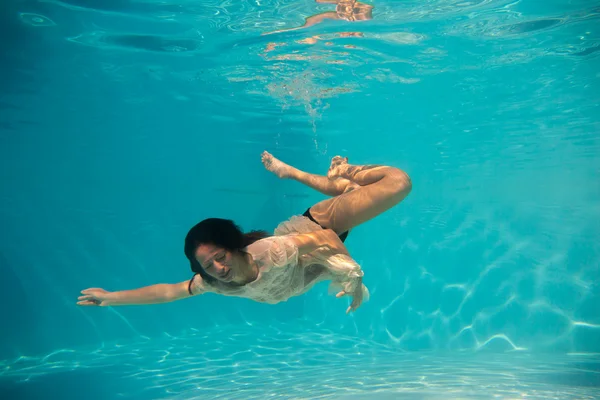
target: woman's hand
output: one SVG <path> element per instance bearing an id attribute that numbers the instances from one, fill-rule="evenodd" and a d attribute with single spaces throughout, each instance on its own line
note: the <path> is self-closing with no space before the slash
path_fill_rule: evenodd
<path id="1" fill-rule="evenodd" d="M 81 291 L 82 296 L 79 297 L 77 304 L 84 306 L 108 306 L 108 299 L 111 292 L 105 290 L 100 288 L 90 288 Z"/>
<path id="2" fill-rule="evenodd" d="M 352 296 L 353 299 L 351 304 L 346 311 L 346 314 L 353 312 L 361 305 L 363 300 L 362 279 L 360 279 L 353 292 L 347 292 L 344 290 L 340 292 L 336 295 L 336 298 L 340 298 L 346 295 Z"/>

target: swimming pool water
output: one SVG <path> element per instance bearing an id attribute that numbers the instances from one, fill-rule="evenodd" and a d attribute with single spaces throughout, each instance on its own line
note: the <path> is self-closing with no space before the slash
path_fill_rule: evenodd
<path id="1" fill-rule="evenodd" d="M 300 27 L 309 16 L 335 12 L 335 5 L 308 0 L 152 1 L 8 0 L 0 13 L 2 43 L 0 84 L 0 308 L 0 398 L 45 398 L 51 392 L 62 398 L 366 398 L 590 398 L 599 397 L 600 329 L 600 157 L 600 34 L 597 28 L 600 4 L 588 1 L 441 0 L 373 1 L 373 19 L 357 22 L 327 20 L 308 28 L 276 33 L 272 31 Z M 295 182 L 279 180 L 264 170 L 259 157 L 263 149 L 305 171 L 324 174 L 334 154 L 348 155 L 353 163 L 394 164 L 410 173 L 414 190 L 400 206 L 352 231 L 346 243 L 353 257 L 362 265 L 372 299 L 351 316 L 345 316 L 346 302 L 329 296 L 322 285 L 305 295 L 274 307 L 210 295 L 160 306 L 86 310 L 74 305 L 80 290 L 91 286 L 117 290 L 188 279 L 191 275 L 182 251 L 184 234 L 196 222 L 210 216 L 233 218 L 245 229 L 271 229 L 325 197 Z"/>

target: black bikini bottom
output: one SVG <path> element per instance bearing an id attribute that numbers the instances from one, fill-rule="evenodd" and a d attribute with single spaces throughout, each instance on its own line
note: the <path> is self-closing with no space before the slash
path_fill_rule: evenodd
<path id="1" fill-rule="evenodd" d="M 304 216 L 308 218 L 312 221 L 320 226 L 324 229 L 328 229 L 328 228 L 321 225 L 314 219 L 310 212 L 310 208 L 308 209 L 307 209 L 303 215 Z M 342 242 L 345 242 L 349 232 L 347 231 L 346 231 L 342 233 L 338 235 L 338 236 Z"/>

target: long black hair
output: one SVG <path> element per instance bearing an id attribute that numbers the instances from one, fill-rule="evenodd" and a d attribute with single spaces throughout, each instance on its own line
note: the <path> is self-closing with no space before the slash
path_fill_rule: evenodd
<path id="1" fill-rule="evenodd" d="M 189 260 L 192 272 L 200 274 L 205 283 L 214 284 L 217 280 L 208 274 L 202 267 L 195 258 L 196 249 L 202 244 L 211 244 L 225 249 L 231 252 L 237 252 L 242 251 L 247 246 L 261 239 L 271 236 L 266 231 L 256 230 L 245 233 L 231 220 L 216 218 L 210 218 L 202 221 L 191 228 L 185 238 L 184 251 L 186 257 Z"/>

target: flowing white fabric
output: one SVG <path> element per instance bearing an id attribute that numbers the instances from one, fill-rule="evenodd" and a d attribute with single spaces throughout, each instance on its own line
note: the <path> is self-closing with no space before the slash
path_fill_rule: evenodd
<path id="1" fill-rule="evenodd" d="M 349 256 L 342 254 L 333 254 L 325 248 L 316 250 L 309 254 L 299 256 L 297 246 L 290 240 L 290 236 L 322 230 L 320 226 L 304 216 L 294 216 L 288 220 L 281 223 L 275 230 L 275 236 L 260 240 L 248 246 L 246 250 L 253 258 L 259 267 L 259 274 L 256 280 L 239 288 L 229 290 L 223 294 L 250 298 L 256 301 L 274 304 L 305 293 L 318 282 L 331 278 L 330 293 L 344 290 L 349 293 L 353 293 L 359 283 L 362 285 L 363 301 L 367 301 L 369 297 L 368 289 L 359 280 L 364 275 L 359 265 Z"/>

